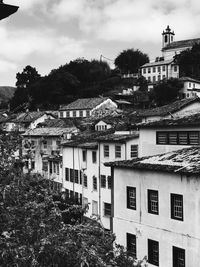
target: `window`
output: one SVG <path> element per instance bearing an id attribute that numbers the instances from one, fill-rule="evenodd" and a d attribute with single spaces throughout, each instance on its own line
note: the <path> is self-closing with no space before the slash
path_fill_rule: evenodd
<path id="1" fill-rule="evenodd" d="M 79 112 L 79 116 L 82 117 L 83 117 L 83 110 L 80 110 Z"/>
<path id="2" fill-rule="evenodd" d="M 29 167 L 29 162 L 27 161 L 24 162 L 24 166 L 27 170 Z"/>
<path id="3" fill-rule="evenodd" d="M 156 76 L 153 76 L 153 82 L 156 82 Z"/>
<path id="4" fill-rule="evenodd" d="M 199 139 L 199 132 L 195 131 L 176 131 L 172 132 L 157 132 L 156 135 L 157 140 L 156 142 L 157 144 L 174 145 L 198 145 L 200 144 Z"/>
<path id="5" fill-rule="evenodd" d="M 146 74 L 146 68 L 144 68 L 143 71 L 144 74 Z"/>
<path id="6" fill-rule="evenodd" d="M 155 74 L 156 70 L 156 67 L 153 67 L 153 71 Z"/>
<path id="7" fill-rule="evenodd" d="M 147 78 L 148 82 L 151 82 L 151 77 L 150 76 Z"/>
<path id="8" fill-rule="evenodd" d="M 82 153 L 82 159 L 84 163 L 86 160 L 87 155 L 87 151 L 85 150 L 83 150 Z"/>
<path id="9" fill-rule="evenodd" d="M 135 235 L 128 233 L 126 234 L 127 242 L 127 250 L 129 254 L 130 254 L 135 258 L 137 258 L 136 247 L 136 235 Z"/>
<path id="10" fill-rule="evenodd" d="M 174 72 L 177 72 L 177 65 L 175 65 L 174 68 Z"/>
<path id="11" fill-rule="evenodd" d="M 87 175 L 84 174 L 84 187 L 88 188 L 87 187 Z"/>
<path id="12" fill-rule="evenodd" d="M 136 188 L 134 187 L 127 187 L 127 208 L 130 209 L 136 210 Z"/>
<path id="13" fill-rule="evenodd" d="M 79 174 L 80 179 L 79 183 L 82 184 L 82 171 L 80 169 Z"/>
<path id="14" fill-rule="evenodd" d="M 67 168 L 65 168 L 65 180 L 68 181 L 69 181 L 69 169 Z"/>
<path id="15" fill-rule="evenodd" d="M 111 176 L 109 176 L 107 177 L 108 185 L 108 189 L 111 189 L 112 187 L 112 181 Z"/>
<path id="16" fill-rule="evenodd" d="M 163 65 L 162 68 L 163 71 L 165 71 L 165 65 Z"/>
<path id="17" fill-rule="evenodd" d="M 86 207 L 88 206 L 88 198 L 84 197 L 83 198 L 83 206 Z"/>
<path id="18" fill-rule="evenodd" d="M 183 195 L 175 194 L 171 194 L 171 218 L 174 219 L 183 221 Z"/>
<path id="19" fill-rule="evenodd" d="M 158 72 L 162 71 L 161 70 L 161 67 L 159 65 L 158 67 Z"/>
<path id="20" fill-rule="evenodd" d="M 107 203 L 104 203 L 104 216 L 111 216 L 111 204 Z"/>
<path id="21" fill-rule="evenodd" d="M 161 79 L 161 75 L 158 75 L 158 81 L 162 80 Z"/>
<path id="22" fill-rule="evenodd" d="M 148 73 L 151 73 L 151 68 L 148 68 Z"/>
<path id="23" fill-rule="evenodd" d="M 70 169 L 70 182 L 74 182 L 74 170 L 72 169 Z"/>
<path id="24" fill-rule="evenodd" d="M 75 174 L 75 183 L 79 184 L 77 183 L 79 183 L 79 180 L 78 177 L 79 179 L 78 175 L 78 173 L 79 175 L 78 170 L 74 170 Z"/>
<path id="25" fill-rule="evenodd" d="M 189 89 L 191 87 L 191 83 L 189 81 Z"/>
<path id="26" fill-rule="evenodd" d="M 148 212 L 153 214 L 157 214 L 158 216 L 159 212 L 159 206 L 158 191 L 154 190 L 148 190 Z"/>
<path id="27" fill-rule="evenodd" d="M 131 150 L 130 157 L 132 158 L 134 158 L 138 157 L 138 145 L 131 145 Z"/>
<path id="28" fill-rule="evenodd" d="M 97 190 L 97 177 L 93 176 L 93 190 Z"/>
<path id="29" fill-rule="evenodd" d="M 48 171 L 48 161 L 43 161 L 42 164 L 42 170 L 44 171 Z"/>
<path id="30" fill-rule="evenodd" d="M 46 149 L 47 149 L 47 141 L 45 140 L 43 140 L 43 148 Z"/>
<path id="31" fill-rule="evenodd" d="M 56 163 L 54 161 L 53 166 L 53 172 L 56 173 L 57 169 Z"/>
<path id="32" fill-rule="evenodd" d="M 106 176 L 105 175 L 101 175 L 101 188 L 106 188 Z"/>
<path id="33" fill-rule="evenodd" d="M 156 266 L 159 266 L 159 242 L 149 239 L 148 240 L 148 261 L 151 265 L 152 264 Z"/>
<path id="34" fill-rule="evenodd" d="M 76 111 L 73 111 L 73 117 L 76 117 Z"/>
<path id="35" fill-rule="evenodd" d="M 195 83 L 193 83 L 193 90 L 195 87 Z"/>
<path id="36" fill-rule="evenodd" d="M 174 251 L 172 251 L 173 255 L 173 267 L 185 267 L 185 250 L 180 248 L 176 247 L 173 246 L 172 250 Z"/>
<path id="37" fill-rule="evenodd" d="M 95 163 L 96 163 L 97 159 L 96 155 L 96 151 L 92 151 L 92 162 Z"/>
<path id="38" fill-rule="evenodd" d="M 70 117 L 70 111 L 66 111 L 66 117 Z"/>
<path id="39" fill-rule="evenodd" d="M 63 118 L 64 116 L 64 112 L 62 111 L 60 111 L 60 118 Z"/>
<path id="40" fill-rule="evenodd" d="M 104 157 L 109 157 L 109 145 L 104 145 Z"/>
<path id="41" fill-rule="evenodd" d="M 90 115 L 90 111 L 88 110 L 86 110 L 86 117 L 89 117 Z"/>
<path id="42" fill-rule="evenodd" d="M 120 145 L 116 145 L 115 148 L 115 157 L 117 158 L 121 158 L 121 146 Z"/>
<path id="43" fill-rule="evenodd" d="M 93 200 L 92 203 L 92 214 L 94 215 L 98 215 L 98 202 Z"/>
<path id="44" fill-rule="evenodd" d="M 31 169 L 35 169 L 35 161 L 31 161 Z"/>

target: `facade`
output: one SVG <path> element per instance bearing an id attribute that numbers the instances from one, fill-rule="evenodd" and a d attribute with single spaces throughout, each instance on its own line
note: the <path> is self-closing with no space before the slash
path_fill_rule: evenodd
<path id="1" fill-rule="evenodd" d="M 200 97 L 200 81 L 195 79 L 193 79 L 189 77 L 181 77 L 180 79 L 183 83 L 183 87 L 180 91 L 180 96 L 183 98 L 189 98 L 197 96 Z"/>
<path id="2" fill-rule="evenodd" d="M 110 109 L 116 109 L 117 107 L 116 103 L 115 103 L 110 99 L 108 98 L 99 97 L 95 98 L 88 98 L 78 99 L 75 101 L 67 105 L 62 105 L 59 110 L 59 118 L 81 118 L 90 117 L 96 110 L 103 109 L 101 110 Z"/>
<path id="3" fill-rule="evenodd" d="M 140 124 L 139 153 L 140 157 L 153 155 L 177 150 L 177 149 L 194 146 L 200 146 L 200 128 L 199 124 L 200 118 L 200 113 L 198 113 L 185 116 L 168 119 L 146 123 Z"/>
<path id="4" fill-rule="evenodd" d="M 116 241 L 127 248 L 130 253 L 137 258 L 142 259 L 146 255 L 150 266 L 178 267 L 176 266 L 187 267 L 198 266 L 200 259 L 199 251 L 200 247 L 200 236 L 199 231 L 200 215 L 199 211 L 200 195 L 199 165 L 200 151 L 198 147 L 194 147 L 151 157 L 128 161 L 115 162 L 108 164 L 112 169 L 112 174 L 113 183 L 112 196 L 113 208 L 112 212 L 113 220 L 113 231 L 116 235 Z"/>
<path id="5" fill-rule="evenodd" d="M 68 196 L 79 200 L 84 205 L 89 204 L 89 208 L 86 216 L 92 219 L 96 219 L 107 229 L 111 229 L 111 190 L 112 186 L 110 169 L 104 166 L 104 162 L 133 158 L 137 156 L 138 146 L 138 133 L 126 134 L 123 135 L 111 134 L 85 141 L 83 139 L 67 142 L 63 144 L 63 186 L 65 189 Z"/>
<path id="6" fill-rule="evenodd" d="M 77 128 L 38 128 L 26 131 L 23 135 L 22 149 L 22 153 L 24 160 L 24 172 L 40 173 L 42 175 L 46 178 L 51 179 L 58 183 L 62 186 L 62 159 L 61 146 L 60 148 L 61 141 L 69 139 L 78 132 Z"/>

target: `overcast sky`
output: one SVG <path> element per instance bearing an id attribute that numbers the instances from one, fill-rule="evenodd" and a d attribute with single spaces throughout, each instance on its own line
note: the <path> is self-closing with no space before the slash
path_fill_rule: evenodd
<path id="1" fill-rule="evenodd" d="M 18 12 L 4 20 L 0 21 L 0 85 L 9 85 L 14 86 L 16 81 L 15 78 L 17 72 L 21 72 L 26 65 L 30 65 L 36 68 L 40 74 L 44 75 L 49 73 L 50 70 L 79 57 L 83 57 L 87 59 L 99 59 L 101 54 L 113 60 L 124 49 L 132 48 L 139 49 L 149 55 L 150 59 L 154 59 L 155 56 L 161 55 L 161 34 L 168 24 L 175 32 L 175 40 L 179 40 L 200 37 L 200 7 L 199 0 L 4 0 L 5 3 L 12 4 L 20 6 Z"/>

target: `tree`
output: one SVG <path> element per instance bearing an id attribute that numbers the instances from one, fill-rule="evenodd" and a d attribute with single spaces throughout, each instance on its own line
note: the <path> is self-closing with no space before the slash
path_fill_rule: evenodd
<path id="1" fill-rule="evenodd" d="M 200 44 L 196 44 L 198 43 L 194 44 L 192 48 L 183 51 L 179 54 L 175 56 L 175 62 L 179 65 L 179 69 L 180 77 L 187 76 L 198 79 L 200 79 Z"/>
<path id="2" fill-rule="evenodd" d="M 30 86 L 40 79 L 40 75 L 35 68 L 29 65 L 27 65 L 23 70 L 21 73 L 17 73 L 16 76 L 17 81 L 16 84 L 17 88 L 11 101 L 11 108 L 15 108 L 22 104 L 27 102 L 27 103 L 31 101 L 31 95 Z"/>
<path id="3" fill-rule="evenodd" d="M 148 55 L 143 53 L 137 49 L 137 50 L 132 49 L 128 49 L 123 51 L 116 57 L 115 62 L 114 61 L 116 67 L 121 70 L 122 73 L 137 73 L 140 67 L 146 63 L 149 62 L 149 58 Z"/>
<path id="4" fill-rule="evenodd" d="M 155 86 L 152 93 L 154 95 L 152 96 L 157 105 L 159 106 L 170 103 L 178 98 L 178 95 L 180 90 L 183 86 L 182 82 L 178 79 L 174 78 L 170 78 L 172 79 L 166 80 L 167 79 L 162 80 L 156 85 Z"/>

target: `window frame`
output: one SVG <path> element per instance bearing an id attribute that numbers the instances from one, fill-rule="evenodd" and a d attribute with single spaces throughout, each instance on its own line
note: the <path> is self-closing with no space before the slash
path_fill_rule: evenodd
<path id="1" fill-rule="evenodd" d="M 96 191 L 97 191 L 97 177 L 95 176 L 93 176 L 93 190 Z"/>
<path id="2" fill-rule="evenodd" d="M 115 145 L 115 158 L 121 158 L 121 145 Z M 119 150 L 117 149 L 120 148 Z"/>
<path id="3" fill-rule="evenodd" d="M 136 259 L 137 257 L 137 242 L 136 235 L 130 233 L 126 233 L 126 245 L 128 254 L 132 256 Z"/>
<path id="4" fill-rule="evenodd" d="M 106 175 L 100 175 L 101 187 L 102 188 L 106 189 Z M 103 181 L 103 182 L 102 183 L 102 181 Z"/>
<path id="5" fill-rule="evenodd" d="M 183 196 L 182 194 L 178 194 L 172 193 L 170 194 L 171 210 L 171 219 L 177 220 L 179 221 L 183 221 L 184 219 L 184 209 L 183 211 L 184 207 Z M 175 201 L 179 201 L 181 204 L 179 207 L 176 203 L 175 205 Z M 181 216 L 179 216 L 175 213 L 177 213 L 180 212 L 181 214 Z M 180 199 L 175 199 L 175 198 L 179 198 Z"/>
<path id="6" fill-rule="evenodd" d="M 185 261 L 185 249 L 180 248 L 178 247 L 172 246 L 172 255 L 173 263 L 173 267 L 181 266 L 185 267 L 186 266 Z M 183 258 L 180 260 L 183 260 L 183 264 L 181 265 L 179 264 L 180 262 L 179 263 L 180 259 L 180 253 L 183 254 Z"/>
<path id="7" fill-rule="evenodd" d="M 156 215 L 159 215 L 159 194 L 158 190 L 147 189 L 148 205 L 148 213 Z M 151 199 L 152 195 L 152 194 L 156 194 L 157 198 L 156 202 L 155 199 L 153 200 Z M 157 206 L 157 209 L 155 210 L 152 208 L 155 207 Z M 156 203 L 158 204 L 156 206 L 155 202 Z"/>
<path id="8" fill-rule="evenodd" d="M 109 145 L 105 144 L 103 145 L 104 151 L 104 158 L 109 157 Z"/>
<path id="9" fill-rule="evenodd" d="M 137 192 L 136 187 L 127 186 L 126 189 L 127 206 L 127 209 L 136 210 L 137 208 Z M 132 194 L 133 192 L 133 196 L 130 195 L 131 191 L 133 191 Z M 131 200 L 132 202 L 134 204 L 131 204 Z"/>
<path id="10" fill-rule="evenodd" d="M 111 207 L 111 203 L 108 203 L 104 202 L 104 216 L 107 217 L 111 217 L 111 212 L 112 214 Z M 107 204 L 107 208 L 106 206 Z"/>
<path id="11" fill-rule="evenodd" d="M 112 177 L 111 176 L 107 176 L 107 181 L 108 189 L 112 189 Z"/>
<path id="12" fill-rule="evenodd" d="M 88 183 L 87 176 L 85 173 L 83 179 L 83 184 L 86 189 L 88 187 Z"/>
<path id="13" fill-rule="evenodd" d="M 137 145 L 132 144 L 130 148 L 130 157 L 133 158 L 137 158 L 138 156 L 138 145 L 136 144 Z"/>

